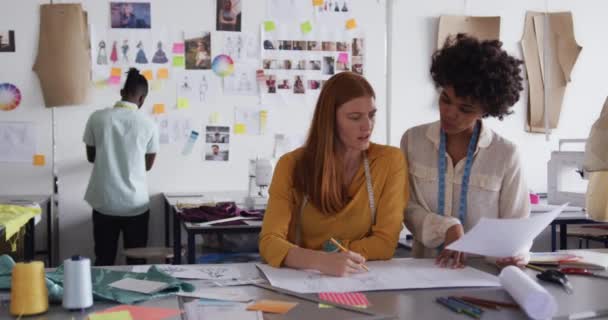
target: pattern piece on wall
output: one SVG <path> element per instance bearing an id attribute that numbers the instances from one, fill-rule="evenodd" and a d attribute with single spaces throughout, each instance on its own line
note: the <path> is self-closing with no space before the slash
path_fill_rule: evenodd
<path id="1" fill-rule="evenodd" d="M 437 41 L 437 48 L 441 48 L 448 36 L 460 33 L 465 33 L 480 40 L 498 40 L 500 37 L 500 17 L 498 16 L 479 17 L 471 16 L 465 16 L 447 15 L 445 16 L 440 16 L 439 23 Z"/>
<path id="2" fill-rule="evenodd" d="M 0 162 L 18 162 L 31 164 L 36 150 L 35 129 L 34 124 L 29 122 L 0 122 Z"/>
<path id="3" fill-rule="evenodd" d="M 16 109 L 19 105 L 21 101 L 21 93 L 19 89 L 15 85 L 8 83 L 2 83 L 0 86 L 0 110 L 6 111 L 10 111 Z"/>
<path id="4" fill-rule="evenodd" d="M 84 103 L 86 99 L 91 78 L 90 69 L 91 62 L 90 57 L 89 43 L 81 40 L 89 38 L 89 34 L 85 11 L 83 11 L 80 4 L 58 4 L 50 5 L 46 4 L 40 6 L 40 21 L 38 53 L 33 69 L 39 76 L 46 107 L 77 105 Z"/>
<path id="5" fill-rule="evenodd" d="M 521 42 L 529 84 L 529 94 L 526 130 L 530 132 L 537 132 L 541 133 L 548 132 L 557 127 L 567 83 L 571 81 L 570 76 L 576 61 L 582 49 L 577 43 L 574 34 L 572 12 L 545 13 L 541 12 L 527 12 L 525 22 L 524 32 Z M 546 39 L 543 35 L 547 35 Z"/>

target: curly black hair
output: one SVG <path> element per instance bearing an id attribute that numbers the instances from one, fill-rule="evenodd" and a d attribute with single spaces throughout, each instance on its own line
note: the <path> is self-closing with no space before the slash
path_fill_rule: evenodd
<path id="1" fill-rule="evenodd" d="M 520 92 L 523 88 L 521 70 L 522 61 L 509 55 L 502 47 L 502 42 L 495 40 L 485 40 L 481 41 L 473 37 L 460 33 L 454 37 L 450 36 L 446 40 L 443 47 L 435 52 L 432 57 L 432 64 L 430 70 L 433 81 L 437 87 L 453 87 L 457 96 L 469 98 L 474 102 L 480 104 L 484 112 L 484 117 L 492 116 L 502 120 L 504 116 L 513 113 L 508 109 L 520 99 Z"/>

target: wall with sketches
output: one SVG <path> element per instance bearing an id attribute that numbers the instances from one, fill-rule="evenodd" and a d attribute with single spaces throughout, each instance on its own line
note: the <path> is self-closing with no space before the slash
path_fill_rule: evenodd
<path id="1" fill-rule="evenodd" d="M 150 69 L 154 80 L 147 100 L 141 111 L 153 116 L 154 104 L 164 104 L 165 115 L 157 118 L 160 124 L 179 123 L 179 134 L 174 135 L 168 131 L 148 180 L 152 203 L 149 245 L 162 245 L 164 237 L 163 207 L 160 192 L 177 192 L 223 190 L 247 190 L 249 158 L 273 156 L 275 133 L 304 136 L 314 105 L 314 97 L 293 95 L 270 99 L 264 96 L 227 95 L 225 90 L 239 90 L 239 81 L 224 83 L 211 71 L 179 71 L 172 67 L 172 43 L 182 37 L 191 38 L 203 37 L 205 31 L 211 31 L 211 58 L 227 48 L 227 35 L 236 33 L 216 31 L 216 0 L 151 1 L 151 29 L 111 29 L 110 1 L 87 0 L 80 1 L 87 12 L 94 40 L 93 47 L 94 79 L 108 78 L 112 73 L 112 68 L 96 65 L 100 40 L 105 39 L 105 55 L 111 64 L 113 41 L 117 39 L 117 53 L 120 60 L 123 39 L 130 39 L 130 59 L 138 59 L 137 42 L 142 41 L 148 61 L 153 59 L 159 41 L 164 42 L 163 48 L 169 60 L 169 80 L 158 81 L 158 71 L 163 65 L 135 65 L 143 70 Z M 44 107 L 38 78 L 31 70 L 37 50 L 38 35 L 39 5 L 49 1 L 7 0 L 0 5 L 4 14 L 0 22 L 0 29 L 15 30 L 17 49 L 15 53 L 0 53 L 0 82 L 14 83 L 20 88 L 23 98 L 20 106 L 13 111 L 0 113 L 0 121 L 29 121 L 35 125 L 36 152 L 46 156 L 46 166 L 35 167 L 30 163 L 0 163 L 0 194 L 51 193 L 52 118 L 54 117 L 56 132 L 56 162 L 59 181 L 60 259 L 76 253 L 92 256 L 93 249 L 90 207 L 83 199 L 92 166 L 86 160 L 82 134 L 88 116 L 95 110 L 111 106 L 119 97 L 119 85 L 97 86 L 92 89 L 86 105 L 58 108 L 53 111 Z M 312 10 L 281 8 L 280 4 L 291 3 L 283 0 L 239 1 L 242 12 L 240 22 L 242 31 L 253 37 L 258 45 L 263 21 L 272 20 L 277 23 L 272 40 L 324 40 L 337 41 L 345 37 L 365 37 L 364 72 L 376 90 L 379 111 L 374 140 L 380 143 L 387 143 L 386 115 L 385 40 L 386 22 L 385 1 L 349 0 L 349 14 L 312 14 Z M 267 128 L 263 135 L 235 135 L 235 114 L 235 107 L 253 110 L 260 106 L 267 111 Z M 212 161 L 210 142 L 214 141 L 216 129 L 206 126 L 228 128 L 230 136 L 221 140 L 222 152 L 230 161 Z M 263 66 L 258 51 L 254 59 L 238 61 L 236 71 Z M 186 126 L 200 134 L 189 155 L 182 155 L 190 130 L 182 130 Z M 346 17 L 356 19 L 358 27 L 347 34 L 343 33 Z M 291 58 L 278 51 L 273 59 L 293 59 L 295 67 L 299 60 L 317 60 L 305 57 Z M 277 69 L 276 75 L 296 80 L 295 73 Z M 301 23 L 309 20 L 312 24 L 312 31 L 303 36 Z M 308 72 L 303 72 L 304 80 L 324 80 Z M 188 98 L 188 107 L 178 108 L 178 99 Z M 192 90 L 182 88 L 186 78 Z M 311 7 L 311 0 L 302 0 L 301 3 Z M 248 40 L 234 37 L 232 43 Z M 126 72 L 126 66 L 119 66 L 122 72 Z M 205 88 L 203 97 L 200 88 Z"/>

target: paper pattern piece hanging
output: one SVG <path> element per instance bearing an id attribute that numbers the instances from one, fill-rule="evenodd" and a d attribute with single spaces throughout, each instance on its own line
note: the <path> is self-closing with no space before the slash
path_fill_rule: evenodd
<path id="1" fill-rule="evenodd" d="M 459 33 L 465 33 L 480 40 L 498 40 L 500 37 L 500 16 L 487 16 L 482 17 L 478 16 L 467 16 L 445 15 L 439 17 L 439 23 L 437 39 L 437 48 L 443 47 L 446 39 L 450 36 L 454 36 Z"/>
<path id="2" fill-rule="evenodd" d="M 585 145 L 584 164 L 584 170 L 589 171 L 608 171 L 608 146 L 606 143 L 608 140 L 608 97 L 604 103 L 600 116 L 592 126 L 589 136 Z"/>
<path id="3" fill-rule="evenodd" d="M 33 123 L 25 122 L 0 122 L 0 162 L 18 162 L 31 164 L 33 157 L 36 152 L 35 128 Z"/>
<path id="4" fill-rule="evenodd" d="M 45 4 L 40 6 L 40 20 L 38 52 L 33 69 L 39 77 L 46 107 L 53 107 L 83 104 L 86 99 L 91 78 L 90 67 L 89 33 L 86 13 L 80 4 Z"/>
<path id="5" fill-rule="evenodd" d="M 259 92 L 256 74 L 257 69 L 255 64 L 236 63 L 235 68 L 235 72 L 230 75 L 223 78 L 224 88 L 224 95 L 234 95 L 257 96 Z"/>
<path id="6" fill-rule="evenodd" d="M 395 259 L 384 261 L 377 261 L 365 262 L 370 271 L 356 274 L 346 277 L 336 277 L 324 275 L 316 271 L 281 268 L 274 268 L 267 265 L 257 265 L 273 286 L 301 293 L 341 292 L 371 291 L 401 289 L 444 288 L 457 287 L 495 287 L 500 285 L 497 277 L 470 267 L 459 269 L 439 268 L 435 263 L 434 259 L 418 259 L 407 258 L 403 259 Z"/>
<path id="7" fill-rule="evenodd" d="M 544 133 L 557 128 L 567 83 L 571 81 L 571 73 L 582 48 L 577 44 L 574 34 L 573 18 L 571 12 L 544 13 L 540 12 L 527 12 L 525 21 L 524 32 L 521 42 L 529 85 L 529 93 L 526 131 Z M 547 121 L 548 127 L 544 126 Z"/>
<path id="8" fill-rule="evenodd" d="M 177 82 L 177 93 L 178 99 L 186 99 L 188 103 L 197 106 L 208 104 L 213 96 L 215 96 L 220 89 L 220 79 L 210 71 L 185 71 L 180 73 L 176 74 L 175 78 Z"/>

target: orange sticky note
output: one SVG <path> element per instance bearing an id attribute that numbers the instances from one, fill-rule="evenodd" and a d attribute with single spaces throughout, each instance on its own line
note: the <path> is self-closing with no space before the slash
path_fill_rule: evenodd
<path id="1" fill-rule="evenodd" d="M 120 78 L 122 72 L 121 68 L 112 68 L 111 71 L 111 77 L 118 77 Z"/>
<path id="2" fill-rule="evenodd" d="M 168 79 L 169 77 L 169 72 L 167 68 L 161 68 L 157 70 L 157 79 Z"/>
<path id="3" fill-rule="evenodd" d="M 152 70 L 144 70 L 140 72 L 142 76 L 148 80 L 148 81 L 153 79 L 153 75 Z"/>
<path id="4" fill-rule="evenodd" d="M 322 6 L 324 4 L 324 0 L 313 0 L 312 3 L 313 1 L 313 6 Z"/>
<path id="5" fill-rule="evenodd" d="M 350 30 L 353 29 L 357 27 L 357 23 L 355 19 L 350 19 L 346 21 L 346 29 Z"/>
<path id="6" fill-rule="evenodd" d="M 284 314 L 290 311 L 294 307 L 299 303 L 294 302 L 290 302 L 274 300 L 260 300 L 255 303 L 247 307 L 247 310 L 252 311 L 260 311 L 267 312 L 271 313 Z"/>
<path id="7" fill-rule="evenodd" d="M 163 104 L 154 104 L 153 107 L 153 114 L 160 114 L 165 113 L 165 105 Z"/>
<path id="8" fill-rule="evenodd" d="M 44 166 L 45 164 L 45 156 L 41 154 L 35 154 L 33 157 L 33 165 L 36 166 Z"/>
<path id="9" fill-rule="evenodd" d="M 125 311 L 129 313 L 133 320 L 160 320 L 177 316 L 181 313 L 179 309 L 173 309 L 153 307 L 142 306 L 124 305 L 113 307 L 97 313 L 97 315 L 115 312 Z"/>

